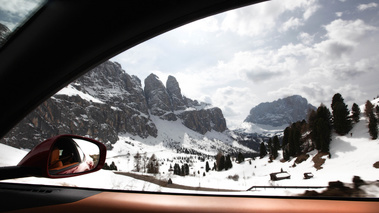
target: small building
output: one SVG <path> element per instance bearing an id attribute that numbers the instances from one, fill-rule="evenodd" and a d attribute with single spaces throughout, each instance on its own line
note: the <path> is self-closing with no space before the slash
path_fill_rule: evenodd
<path id="1" fill-rule="evenodd" d="M 288 172 L 282 171 L 281 172 L 271 173 L 270 176 L 271 180 L 274 181 L 286 179 L 290 179 L 290 174 Z"/>
<path id="2" fill-rule="evenodd" d="M 307 172 L 305 173 L 304 174 L 304 179 L 308 179 L 313 178 L 313 174 L 311 172 Z"/>

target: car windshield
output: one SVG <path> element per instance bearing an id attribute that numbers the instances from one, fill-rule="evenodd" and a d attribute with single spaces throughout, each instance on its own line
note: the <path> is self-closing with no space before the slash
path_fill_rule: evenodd
<path id="1" fill-rule="evenodd" d="M 151 39 L 108 60 L 76 80 L 47 100 L 21 122 L 0 141 L 0 166 L 16 165 L 29 150 L 39 143 L 56 134 L 74 134 L 93 138 L 107 145 L 107 157 L 105 167 L 97 172 L 81 176 L 61 179 L 49 179 L 30 177 L 3 181 L 138 191 L 193 193 L 209 193 L 235 195 L 316 196 L 379 197 L 378 119 L 379 115 L 379 93 L 377 83 L 379 75 L 379 4 L 373 1 L 356 1 L 278 0 L 261 3 L 212 16 L 183 26 Z M 0 22 L 7 19 L 1 17 Z"/>
<path id="2" fill-rule="evenodd" d="M 0 48 L 11 36 L 18 29 L 31 17 L 35 14 L 34 13 L 46 3 L 46 0 L 11 0 L 13 1 L 5 0 L 0 0 Z"/>

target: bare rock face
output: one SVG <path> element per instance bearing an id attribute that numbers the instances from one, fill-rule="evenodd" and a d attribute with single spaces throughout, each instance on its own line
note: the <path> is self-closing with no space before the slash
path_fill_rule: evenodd
<path id="1" fill-rule="evenodd" d="M 183 110 L 187 107 L 186 104 L 186 103 L 181 93 L 181 88 L 180 90 L 179 84 L 176 79 L 176 78 L 170 75 L 167 80 L 166 85 L 168 95 L 169 94 L 171 102 L 172 110 Z"/>
<path id="2" fill-rule="evenodd" d="M 156 75 L 152 74 L 150 74 L 145 80 L 145 87 L 144 89 L 147 102 L 149 108 L 152 115 L 162 116 L 166 114 L 167 112 L 171 112 L 172 108 L 170 99 L 169 95 L 166 90 L 165 86 L 163 84 Z"/>
<path id="3" fill-rule="evenodd" d="M 177 116 L 182 119 L 184 125 L 190 129 L 191 129 L 202 134 L 204 134 L 209 131 L 214 130 L 220 132 L 222 132 L 226 130 L 226 121 L 223 116 L 221 109 L 217 108 L 188 111 L 185 111 Z"/>
<path id="4" fill-rule="evenodd" d="M 15 147 L 24 148 L 31 148 L 50 137 L 60 134 L 74 134 L 92 137 L 108 145 L 108 147 L 118 141 L 118 134 L 123 133 L 129 133 L 145 138 L 149 136 L 157 137 L 157 130 L 155 124 L 150 120 L 147 103 L 141 86 L 141 82 L 137 77 L 126 74 L 117 63 L 110 62 L 109 61 L 100 65 L 85 75 L 78 79 L 68 86 L 93 99 L 85 99 L 81 96 L 77 95 L 56 94 L 51 98 L 46 101 L 30 114 L 0 141 Z"/>
<path id="5" fill-rule="evenodd" d="M 306 99 L 298 95 L 291 96 L 268 103 L 262 103 L 258 105 L 250 110 L 250 114 L 248 116 L 245 120 L 245 122 L 275 126 L 290 125 L 288 124 L 306 119 L 307 114 L 309 110 L 314 110 L 317 108 L 308 103 Z"/>
<path id="6" fill-rule="evenodd" d="M 5 144 L 20 148 L 31 148 L 50 137 L 61 134 L 75 134 L 94 138 L 108 145 L 108 149 L 119 139 L 118 134 L 127 133 L 145 138 L 150 136 L 157 137 L 158 131 L 150 116 L 153 115 L 165 120 L 174 121 L 181 119 L 182 124 L 188 128 L 202 134 L 214 130 L 220 132 L 226 131 L 226 123 L 221 110 L 185 97 L 181 93 L 178 81 L 172 76 L 168 77 L 166 88 L 156 75 L 152 74 L 145 79 L 145 87 L 143 91 L 140 79 L 135 76 L 128 75 L 118 63 L 107 61 L 92 70 L 69 85 L 66 89 L 74 92 L 60 92 L 46 101 L 30 114 L 0 141 Z"/>

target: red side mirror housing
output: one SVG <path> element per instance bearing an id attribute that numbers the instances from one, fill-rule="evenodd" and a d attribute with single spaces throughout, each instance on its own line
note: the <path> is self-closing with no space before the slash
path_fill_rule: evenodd
<path id="1" fill-rule="evenodd" d="M 59 135 L 46 140 L 31 150 L 19 163 L 16 167 L 21 176 L 36 176 L 52 178 L 59 178 L 70 177 L 94 172 L 99 170 L 104 166 L 106 155 L 106 148 L 104 144 L 93 139 L 74 135 Z M 30 174 L 27 175 L 22 175 L 23 171 Z"/>

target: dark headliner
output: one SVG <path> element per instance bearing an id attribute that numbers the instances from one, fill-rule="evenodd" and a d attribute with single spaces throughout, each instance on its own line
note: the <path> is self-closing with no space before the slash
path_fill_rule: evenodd
<path id="1" fill-rule="evenodd" d="M 0 137 L 4 136 L 7 132 L 32 110 L 45 100 L 72 81 L 92 68 L 117 54 L 153 37 L 190 22 L 228 10 L 264 1 L 265 0 L 189 0 L 135 0 L 131 1 L 113 0 L 82 0 L 78 1 L 64 0 L 51 0 L 19 30 L 11 38 L 0 50 L 0 98 L 1 102 L 0 109 Z"/>

